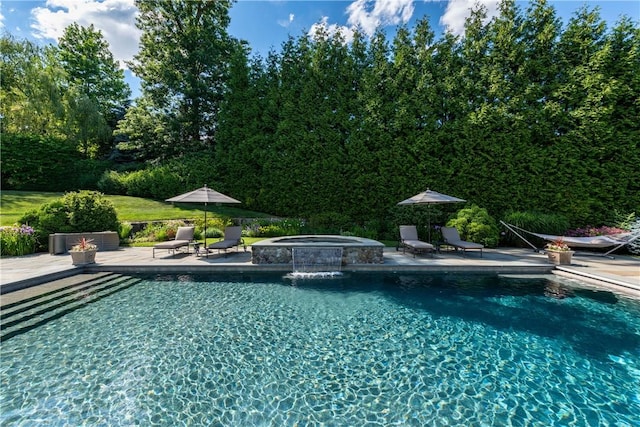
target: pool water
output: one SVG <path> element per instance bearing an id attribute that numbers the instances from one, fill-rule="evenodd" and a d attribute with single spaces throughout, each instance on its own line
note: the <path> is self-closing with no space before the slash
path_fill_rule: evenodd
<path id="1" fill-rule="evenodd" d="M 538 425 L 640 425 L 640 303 L 604 292 L 570 288 L 554 279 L 487 276 L 376 274 L 348 274 L 326 280 L 294 279 L 273 275 L 156 276 L 1 343 L 0 425 L 12 425 L 241 426 Z"/>

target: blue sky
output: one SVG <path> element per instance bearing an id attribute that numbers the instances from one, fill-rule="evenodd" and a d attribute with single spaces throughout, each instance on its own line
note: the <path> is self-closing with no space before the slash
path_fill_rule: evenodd
<path id="1" fill-rule="evenodd" d="M 278 50 L 289 34 L 295 37 L 311 32 L 320 24 L 330 31 L 341 29 L 347 36 L 355 26 L 370 34 L 378 25 L 393 34 L 397 25 L 405 23 L 411 26 L 418 19 L 428 16 L 437 35 L 447 30 L 460 35 L 469 8 L 477 1 L 486 5 L 490 15 L 496 13 L 498 0 L 240 0 L 230 9 L 231 23 L 229 31 L 232 36 L 248 41 L 254 53 L 266 56 L 271 48 Z M 137 51 L 140 32 L 135 27 L 135 9 L 134 0 L 0 0 L 0 28 L 20 39 L 26 38 L 42 44 L 56 43 L 66 26 L 74 22 L 84 26 L 92 25 L 101 30 L 115 57 L 125 69 L 124 61 L 130 60 Z M 636 22 L 640 21 L 640 0 L 550 0 L 565 25 L 576 10 L 585 4 L 590 7 L 599 7 L 601 15 L 612 27 L 623 14 L 629 16 Z M 134 98 L 138 93 L 138 80 L 126 69 L 127 82 L 132 86 Z M 528 6 L 528 1 L 519 1 L 518 5 L 524 10 Z"/>

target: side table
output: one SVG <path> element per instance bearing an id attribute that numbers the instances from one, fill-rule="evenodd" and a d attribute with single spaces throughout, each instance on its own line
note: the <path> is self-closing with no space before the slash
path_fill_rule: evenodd
<path id="1" fill-rule="evenodd" d="M 201 251 L 204 251 L 204 249 L 201 249 L 201 242 L 190 242 L 189 244 L 189 248 L 193 248 L 193 251 L 196 256 L 200 256 L 201 255 Z"/>

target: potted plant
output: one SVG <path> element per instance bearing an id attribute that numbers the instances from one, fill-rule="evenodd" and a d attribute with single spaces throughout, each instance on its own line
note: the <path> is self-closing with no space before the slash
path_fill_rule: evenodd
<path id="1" fill-rule="evenodd" d="M 97 245 L 93 244 L 91 239 L 87 239 L 83 237 L 79 242 L 70 249 L 70 253 L 72 258 L 73 265 L 81 265 L 95 263 L 95 255 L 97 251 Z"/>
<path id="2" fill-rule="evenodd" d="M 571 264 L 573 252 L 566 243 L 563 242 L 561 238 L 546 245 L 546 252 L 550 261 L 556 265 L 567 265 Z"/>

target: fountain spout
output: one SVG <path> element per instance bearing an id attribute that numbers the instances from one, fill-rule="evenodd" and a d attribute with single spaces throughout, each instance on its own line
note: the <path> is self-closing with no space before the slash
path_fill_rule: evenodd
<path id="1" fill-rule="evenodd" d="M 294 247 L 292 250 L 293 273 L 311 274 L 321 276 L 328 273 L 335 274 L 341 272 L 342 260 L 342 256 L 343 248 L 339 247 Z"/>

